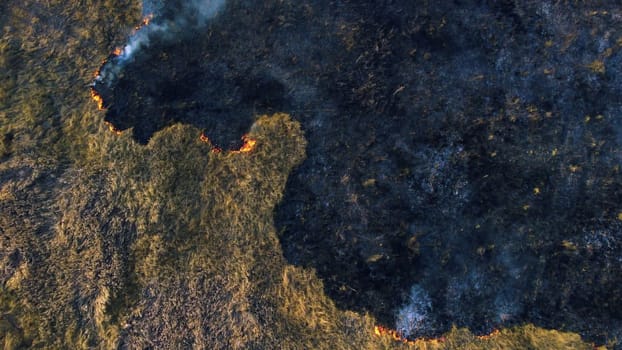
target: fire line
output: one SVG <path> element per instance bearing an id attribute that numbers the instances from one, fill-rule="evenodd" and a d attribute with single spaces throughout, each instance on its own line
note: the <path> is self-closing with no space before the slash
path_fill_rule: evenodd
<path id="1" fill-rule="evenodd" d="M 91 95 L 92 99 L 96 102 L 98 109 L 99 110 L 105 110 L 103 98 L 92 88 L 91 89 Z"/>
<path id="2" fill-rule="evenodd" d="M 248 153 L 254 150 L 258 141 L 251 138 L 247 135 L 242 136 L 243 144 L 238 150 L 232 150 L 227 153 L 233 154 Z M 92 99 L 97 103 L 98 110 L 106 110 L 105 102 L 103 98 L 95 89 L 95 85 L 93 85 L 90 90 Z M 101 67 L 104 67 L 110 60 L 123 55 L 127 52 L 125 47 L 116 47 L 108 58 L 104 60 Z M 142 19 L 141 23 L 134 28 L 132 35 L 135 35 L 140 29 L 149 25 L 153 17 L 153 14 L 149 14 Z M 219 147 L 214 145 L 208 137 L 203 133 L 201 133 L 200 140 L 210 145 L 213 153 L 221 153 L 222 149 Z M 122 132 L 109 122 L 105 122 L 111 132 L 120 135 Z M 101 79 L 101 68 L 94 73 L 95 81 Z"/>
<path id="3" fill-rule="evenodd" d="M 412 346 L 416 345 L 416 340 L 410 340 L 404 337 L 396 330 L 381 326 L 378 325 L 374 327 L 374 334 L 379 337 L 389 337 L 396 342 L 403 343 L 407 345 Z M 489 340 L 501 334 L 500 330 L 496 329 L 489 334 L 476 336 L 478 340 Z M 438 337 L 440 338 L 424 339 L 419 338 L 420 340 L 436 342 L 441 343 L 445 341 L 445 337 Z"/>
<path id="4" fill-rule="evenodd" d="M 232 150 L 227 153 L 233 154 L 248 153 L 254 150 L 256 146 L 257 142 L 256 140 L 251 138 L 247 135 L 242 136 L 243 144 L 238 150 Z M 222 149 L 212 144 L 211 140 L 209 138 L 205 133 L 201 133 L 200 138 L 201 141 L 208 144 L 212 147 L 212 153 L 221 153 Z"/>

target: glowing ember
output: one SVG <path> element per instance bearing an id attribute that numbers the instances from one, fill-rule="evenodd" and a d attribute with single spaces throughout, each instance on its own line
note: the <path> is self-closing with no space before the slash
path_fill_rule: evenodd
<path id="1" fill-rule="evenodd" d="M 148 14 L 150 15 L 145 16 L 140 23 L 133 28 L 132 35 L 134 35 L 140 30 L 144 27 L 148 26 L 153 18 L 153 14 Z"/>
<path id="2" fill-rule="evenodd" d="M 145 16 L 142 20 L 141 24 L 140 24 L 134 28 L 137 31 L 141 28 L 145 26 L 149 25 L 149 24 L 153 17 L 153 14 L 148 14 L 150 15 Z"/>
<path id="3" fill-rule="evenodd" d="M 153 14 L 149 14 L 143 18 L 143 25 L 149 25 L 150 22 L 153 17 Z"/>
<path id="4" fill-rule="evenodd" d="M 496 329 L 489 333 L 491 334 L 485 335 L 477 336 L 478 339 L 484 340 L 488 340 L 494 337 L 499 335 L 501 333 L 500 330 Z"/>
<path id="5" fill-rule="evenodd" d="M 201 141 L 207 143 L 211 144 L 211 143 L 208 137 L 203 133 L 201 133 L 200 138 Z"/>
<path id="6" fill-rule="evenodd" d="M 382 326 L 375 326 L 374 328 L 374 332 L 376 336 L 386 336 L 391 337 L 394 341 L 399 342 L 401 342 L 410 345 L 415 345 L 415 342 L 407 339 L 403 337 L 400 333 L 395 330 L 390 329 Z"/>
<path id="7" fill-rule="evenodd" d="M 93 89 L 91 89 L 91 95 L 92 99 L 96 102 L 99 110 L 103 110 L 105 109 L 104 104 L 104 102 L 101 96 L 97 94 L 97 92 Z"/>
<path id="8" fill-rule="evenodd" d="M 116 56 L 120 56 L 122 53 L 123 52 L 122 48 L 117 47 L 113 52 L 114 55 Z"/>
<path id="9" fill-rule="evenodd" d="M 398 331 L 381 326 L 374 326 L 374 334 L 379 337 L 390 337 L 394 341 L 403 343 L 411 346 L 416 345 L 416 340 L 410 340 L 402 336 Z M 496 329 L 489 334 L 477 336 L 478 339 L 483 340 L 489 340 L 501 334 L 500 330 Z M 426 339 L 419 338 L 419 340 L 424 340 L 430 342 L 441 343 L 445 341 L 445 337 L 438 337 L 440 338 Z"/>
<path id="10" fill-rule="evenodd" d="M 208 144 L 212 147 L 212 152 L 215 153 L 219 153 L 223 150 L 221 148 L 214 146 L 208 137 L 203 133 L 201 133 L 200 138 L 201 141 Z"/>

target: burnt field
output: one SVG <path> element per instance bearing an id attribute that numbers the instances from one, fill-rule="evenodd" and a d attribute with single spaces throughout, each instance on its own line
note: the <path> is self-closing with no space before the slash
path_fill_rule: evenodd
<path id="1" fill-rule="evenodd" d="M 388 346 L 490 347 L 579 348 L 588 346 L 573 337 L 615 348 L 622 333 L 622 121 L 622 50 L 621 11 L 613 1 L 589 4 L 519 1 L 469 1 L 434 3 L 423 1 L 195 1 L 155 1 L 138 4 L 123 17 L 122 1 L 94 3 L 98 11 L 52 7 L 46 11 L 102 14 L 72 20 L 73 30 L 39 13 L 35 4 L 12 5 L 2 24 L 18 28 L 35 16 L 43 26 L 31 51 L 19 31 L 5 32 L 3 101 L 2 206 L 4 288 L 0 296 L 7 324 L 4 337 L 21 346 L 44 344 L 130 348 L 145 347 L 273 348 L 288 344 L 305 348 L 380 348 Z M 44 50 L 54 30 L 77 37 L 68 48 Z M 87 41 L 80 27 L 98 28 Z M 77 98 L 74 86 L 86 87 Z M 65 340 L 50 341 L 61 331 Z M 48 304 L 46 294 L 61 302 Z M 92 59 L 70 61 L 73 55 Z"/>
<path id="2" fill-rule="evenodd" d="M 622 190 L 619 174 L 621 129 L 617 116 L 621 106 L 619 79 L 620 43 L 614 28 L 616 8 L 603 7 L 597 11 L 577 5 L 465 2 L 461 4 L 431 5 L 410 2 L 324 3 L 320 1 L 275 5 L 230 2 L 206 28 L 206 36 L 196 36 L 190 28 L 204 28 L 197 24 L 170 25 L 175 34 L 147 28 L 148 43 L 128 59 L 115 55 L 103 67 L 119 65 L 119 73 L 94 84 L 109 105 L 105 119 L 121 131 L 133 127 L 133 137 L 145 144 L 154 132 L 178 121 L 199 127 L 217 145 L 233 148 L 252 123 L 252 115 L 284 110 L 301 123 L 308 141 L 307 158 L 290 176 L 284 198 L 274 213 L 286 259 L 292 264 L 316 269 L 330 297 L 342 308 L 369 313 L 408 336 L 439 336 L 454 324 L 484 335 L 496 328 L 530 322 L 549 328 L 563 327 L 601 341 L 619 330 L 620 225 L 618 216 Z M 156 17 L 152 25 L 164 27 L 169 19 Z"/>

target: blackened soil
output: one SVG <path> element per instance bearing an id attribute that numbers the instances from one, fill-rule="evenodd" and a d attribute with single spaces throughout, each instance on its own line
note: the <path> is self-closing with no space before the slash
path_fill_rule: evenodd
<path id="1" fill-rule="evenodd" d="M 423 321 L 401 330 L 412 337 L 437 335 L 455 324 L 482 334 L 498 327 L 531 322 L 544 327 L 572 330 L 600 343 L 622 334 L 622 219 L 621 143 L 622 133 L 621 11 L 614 0 L 593 5 L 551 1 L 274 1 L 230 1 L 222 15 L 197 34 L 176 36 L 176 40 L 157 38 L 122 70 L 111 91 L 106 118 L 119 129 L 134 127 L 134 136 L 144 144 L 155 131 L 178 121 L 199 126 L 218 145 L 232 148 L 251 124 L 253 115 L 271 110 L 288 112 L 303 124 L 308 142 L 307 159 L 290 177 L 284 199 L 274 213 L 285 256 L 291 263 L 316 269 L 328 293 L 340 307 L 373 314 L 381 323 L 399 326 L 408 312 L 421 314 Z M 431 296 L 431 310 L 420 309 L 408 297 L 413 286 Z"/>
<path id="2" fill-rule="evenodd" d="M 284 86 L 274 78 L 241 71 L 234 71 L 224 65 L 201 59 L 211 48 L 199 38 L 187 37 L 178 42 L 160 41 L 155 38 L 151 40 L 151 44 L 147 50 L 142 50 L 127 63 L 120 63 L 118 57 L 111 57 L 107 64 L 123 65 L 123 70 L 112 82 L 112 86 L 108 88 L 105 81 L 97 83 L 94 87 L 102 97 L 107 109 L 105 119 L 120 131 L 133 128 L 133 137 L 142 144 L 146 144 L 154 132 L 178 122 L 192 124 L 203 130 L 215 146 L 226 149 L 239 148 L 242 136 L 251 125 L 255 114 L 286 109 Z"/>

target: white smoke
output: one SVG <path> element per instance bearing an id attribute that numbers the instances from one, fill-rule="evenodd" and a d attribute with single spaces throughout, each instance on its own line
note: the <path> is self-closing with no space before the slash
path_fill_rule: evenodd
<path id="1" fill-rule="evenodd" d="M 138 50 L 139 51 L 141 48 L 149 46 L 150 42 L 151 35 L 159 35 L 163 34 L 167 32 L 167 26 L 156 24 L 151 24 L 138 29 L 133 36 L 131 36 L 127 44 L 123 48 L 120 54 L 117 58 L 120 62 L 124 62 L 130 60 Z"/>
<path id="2" fill-rule="evenodd" d="M 142 16 L 144 17 L 151 16 L 155 16 L 159 15 L 159 14 L 162 9 L 164 5 L 162 0 L 143 0 L 142 5 Z"/>
<path id="3" fill-rule="evenodd" d="M 396 330 L 404 337 L 410 338 L 414 337 L 423 336 L 430 328 L 432 308 L 432 301 L 428 293 L 419 285 L 415 284 L 412 288 L 406 304 L 399 309 L 396 319 Z"/>
<path id="4" fill-rule="evenodd" d="M 172 20 L 161 23 L 157 21 L 157 17 L 158 13 L 150 13 L 144 16 L 157 16 L 149 24 L 141 27 L 133 33 L 128 42 L 123 48 L 121 53 L 118 57 L 119 62 L 122 63 L 132 58 L 136 52 L 145 47 L 149 46 L 151 38 L 155 36 L 159 38 L 169 34 L 171 26 L 179 28 L 187 27 L 189 22 L 187 17 L 192 16 L 196 18 L 196 25 L 201 26 L 206 25 L 208 21 L 216 17 L 224 6 L 226 0 L 193 0 L 185 3 L 183 8 L 178 11 L 179 15 Z M 146 9 L 159 10 L 162 6 L 159 2 L 149 1 L 145 1 L 143 5 L 143 14 Z"/>
<path id="5" fill-rule="evenodd" d="M 143 0 L 143 16 L 150 19 L 149 23 L 138 28 L 133 32 L 128 41 L 118 54 L 107 62 L 96 77 L 93 85 L 104 83 L 109 87 L 127 63 L 133 59 L 137 52 L 149 46 L 152 40 L 172 40 L 180 33 L 185 33 L 200 29 L 221 12 L 225 4 L 225 0 L 193 0 L 185 2 L 179 8 L 174 11 L 175 15 L 171 18 L 164 19 L 159 17 L 166 6 L 166 1 L 158 0 Z"/>
<path id="6" fill-rule="evenodd" d="M 225 3 L 225 0 L 194 0 L 189 2 L 192 10 L 197 10 L 196 14 L 198 15 L 200 25 L 204 25 L 211 19 L 215 17 L 219 14 Z"/>

